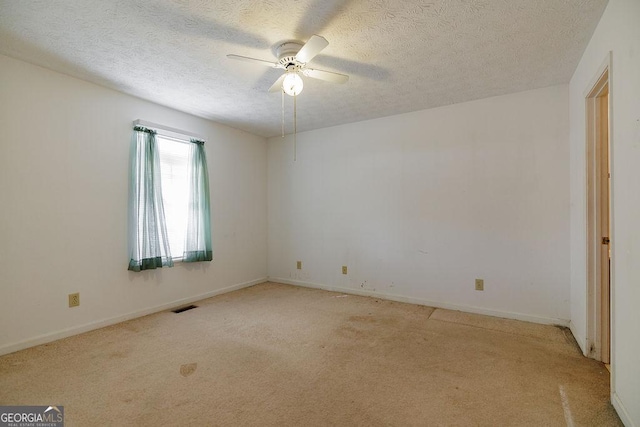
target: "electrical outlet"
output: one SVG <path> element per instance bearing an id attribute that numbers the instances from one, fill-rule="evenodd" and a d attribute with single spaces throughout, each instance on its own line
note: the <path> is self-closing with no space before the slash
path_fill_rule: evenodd
<path id="1" fill-rule="evenodd" d="M 483 279 L 475 279 L 475 290 L 479 291 L 483 291 L 484 289 L 484 283 Z"/>
<path id="2" fill-rule="evenodd" d="M 73 293 L 68 295 L 69 307 L 76 307 L 80 305 L 80 300 L 79 293 Z"/>
<path id="3" fill-rule="evenodd" d="M 300 270 L 302 269 L 302 263 L 301 261 L 297 261 L 297 269 Z"/>
<path id="4" fill-rule="evenodd" d="M 345 275 L 347 274 L 347 266 L 342 266 L 342 274 Z"/>

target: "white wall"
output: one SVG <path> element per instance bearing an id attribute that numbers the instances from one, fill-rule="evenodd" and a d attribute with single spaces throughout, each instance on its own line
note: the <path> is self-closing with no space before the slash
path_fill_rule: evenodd
<path id="1" fill-rule="evenodd" d="M 297 137 L 297 162 L 293 161 L 292 139 L 269 138 L 268 158 L 269 190 L 269 277 L 283 282 L 389 296 L 396 299 L 541 322 L 569 324 L 569 195 L 568 86 L 558 86 L 302 133 Z M 485 292 L 474 291 L 474 278 L 484 278 Z M 348 275 L 341 275 L 341 265 L 348 265 Z M 296 260 L 303 261 L 303 270 L 296 270 Z"/>
<path id="2" fill-rule="evenodd" d="M 260 281 L 266 277 L 267 224 L 266 219 L 266 164 L 267 146 L 266 139 L 166 108 L 89 83 L 0 55 L 0 354 L 172 305 L 233 286 Z M 141 119 L 205 135 L 210 177 L 214 255 L 212 263 L 180 264 L 173 268 L 139 273 L 128 272 L 127 231 L 128 175 L 131 122 Z M 67 293 L 80 292 L 81 306 L 73 309 L 67 308 Z"/>
<path id="3" fill-rule="evenodd" d="M 612 374 L 612 402 L 627 425 L 640 425 L 640 334 L 637 329 L 640 324 L 640 90 L 640 0 L 610 0 L 598 26 L 570 82 L 571 208 L 571 315 L 572 328 L 581 346 L 586 350 L 586 233 L 585 92 L 607 55 L 612 51 L 613 63 L 610 76 L 610 84 L 612 107 L 611 127 L 612 173 L 613 263 L 612 274 L 613 287 Z"/>

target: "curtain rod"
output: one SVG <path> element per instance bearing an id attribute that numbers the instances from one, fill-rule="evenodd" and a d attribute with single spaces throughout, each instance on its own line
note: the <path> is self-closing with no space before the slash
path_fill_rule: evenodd
<path id="1" fill-rule="evenodd" d="M 148 128 L 157 131 L 160 135 L 164 135 L 180 139 L 184 139 L 186 137 L 198 140 L 205 141 L 204 137 L 196 134 L 178 129 L 165 126 L 139 119 L 138 119 L 133 122 L 133 126 L 140 126 Z"/>

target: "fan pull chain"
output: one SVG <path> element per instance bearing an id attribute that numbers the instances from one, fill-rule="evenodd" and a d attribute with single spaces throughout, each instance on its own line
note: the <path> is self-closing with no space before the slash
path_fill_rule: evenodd
<path id="1" fill-rule="evenodd" d="M 298 160 L 297 159 L 297 140 L 296 142 L 297 136 L 297 108 L 296 101 L 297 97 L 298 96 L 294 95 L 294 144 L 294 161 Z"/>
<path id="2" fill-rule="evenodd" d="M 284 104 L 285 94 L 283 89 L 281 92 L 282 100 L 281 111 L 282 121 L 281 125 L 282 129 L 282 138 L 286 137 L 285 136 L 285 113 Z"/>

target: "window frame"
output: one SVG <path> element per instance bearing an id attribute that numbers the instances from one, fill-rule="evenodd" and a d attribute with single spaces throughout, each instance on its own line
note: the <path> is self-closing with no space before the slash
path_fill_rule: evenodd
<path id="1" fill-rule="evenodd" d="M 162 125 L 139 119 L 133 121 L 133 127 L 140 126 L 155 131 L 157 140 L 161 138 L 167 140 L 175 141 L 176 143 L 193 144 L 192 140 L 205 141 L 207 139 L 200 135 L 190 132 Z M 170 255 L 173 262 L 183 262 L 184 256 L 184 252 L 178 256 L 174 256 L 171 247 L 171 240 L 169 239 Z M 158 145 L 158 152 L 161 157 L 161 150 Z M 163 204 L 165 199 L 163 189 Z"/>

